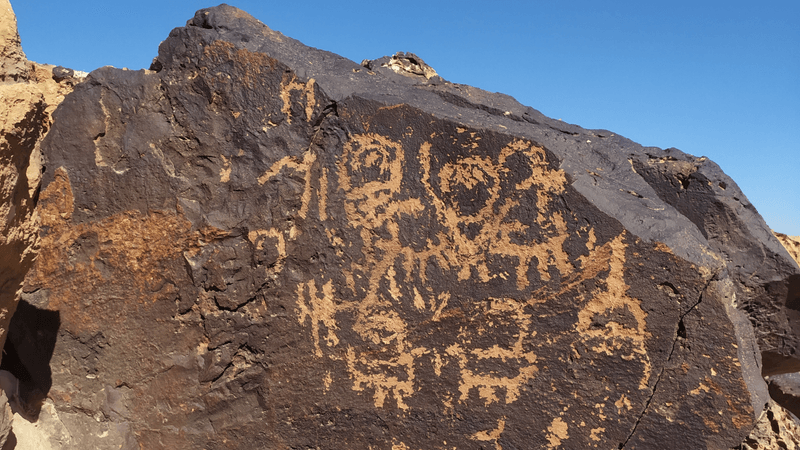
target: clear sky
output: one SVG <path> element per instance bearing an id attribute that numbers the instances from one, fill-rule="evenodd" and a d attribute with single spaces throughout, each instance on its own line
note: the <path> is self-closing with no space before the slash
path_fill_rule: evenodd
<path id="1" fill-rule="evenodd" d="M 405 50 L 418 54 L 447 80 L 505 93 L 547 115 L 588 128 L 604 128 L 648 146 L 672 147 L 716 161 L 736 182 L 774 230 L 800 236 L 800 0 L 726 1 L 579 1 L 436 1 L 297 1 L 231 0 L 231 4 L 245 10 L 272 28 L 314 47 L 332 51 L 358 62 Z M 139 0 L 135 1 L 83 0 L 10 0 L 17 16 L 24 51 L 31 60 L 87 71 L 106 65 L 136 69 L 148 67 L 160 43 L 173 27 L 182 26 L 198 9 L 216 4 L 195 0 Z"/>

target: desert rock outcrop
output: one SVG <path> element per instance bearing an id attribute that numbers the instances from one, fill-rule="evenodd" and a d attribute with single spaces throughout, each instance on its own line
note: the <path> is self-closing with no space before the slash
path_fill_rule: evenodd
<path id="1" fill-rule="evenodd" d="M 16 312 L 24 278 L 35 258 L 39 231 L 38 215 L 36 210 L 43 167 L 39 145 L 52 124 L 52 113 L 78 80 L 72 76 L 55 81 L 51 66 L 34 63 L 27 60 L 22 50 L 16 26 L 16 20 L 8 0 L 0 0 L 0 345 L 8 338 L 11 318 Z M 22 366 L 17 366 L 23 379 L 22 384 L 5 370 L 1 371 L 3 392 L 0 399 L 0 447 L 8 440 L 18 442 L 11 430 L 13 421 L 18 434 L 22 425 L 20 413 L 32 420 L 33 416 L 26 414 L 27 407 L 38 412 L 46 389 L 44 382 L 40 389 Z M 3 355 L 5 367 L 12 363 L 4 350 Z M 24 339 L 35 340 L 38 336 L 25 336 Z M 19 348 L 26 349 L 31 344 L 23 343 Z M 28 403 L 19 403 L 24 398 Z"/>
<path id="2" fill-rule="evenodd" d="M 28 79 L 30 68 L 22 48 L 17 28 L 17 21 L 9 0 L 0 0 L 0 82 L 17 81 L 24 81 Z"/>
<path id="3" fill-rule="evenodd" d="M 775 234 L 778 239 L 784 246 L 789 253 L 796 262 L 800 265 L 800 236 L 789 236 L 785 234 L 775 232 Z"/>
<path id="4" fill-rule="evenodd" d="M 22 51 L 16 26 L 16 20 L 8 0 L 0 0 L 0 88 L 0 344 L 5 342 L 9 322 L 15 310 L 23 279 L 35 256 L 35 243 L 39 233 L 35 210 L 43 168 L 38 146 L 52 123 L 51 115 L 77 80 L 73 78 L 63 79 L 61 83 L 54 81 L 51 66 L 38 64 L 28 61 Z"/>
<path id="5" fill-rule="evenodd" d="M 97 69 L 63 100 L 41 145 L 41 190 L 17 189 L 35 220 L 36 259 L 17 271 L 25 277 L 11 333 L 13 351 L 78 445 L 88 448 L 663 448 L 732 448 L 742 444 L 773 410 L 762 376 L 799 370 L 800 270 L 732 180 L 712 162 L 671 149 L 646 148 L 606 130 L 585 130 L 550 118 L 505 96 L 447 82 L 415 55 L 406 53 L 359 64 L 284 37 L 238 9 L 224 5 L 202 10 L 163 42 L 150 70 Z M 23 257 L 29 243 L 13 249 Z"/>

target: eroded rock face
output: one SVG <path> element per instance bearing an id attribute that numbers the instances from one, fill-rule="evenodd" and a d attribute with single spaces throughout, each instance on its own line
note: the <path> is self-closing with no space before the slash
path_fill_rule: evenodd
<path id="1" fill-rule="evenodd" d="M 79 80 L 73 74 L 66 77 L 54 77 L 53 67 L 28 61 L 22 51 L 16 26 L 16 19 L 7 0 L 0 0 L 0 345 L 4 345 L 2 355 L 2 368 L 15 370 L 15 375 L 0 369 L 0 446 L 6 445 L 21 449 L 31 448 L 44 449 L 49 436 L 31 438 L 27 430 L 49 430 L 46 420 L 33 424 L 39 416 L 50 381 L 49 359 L 56 334 L 49 335 L 40 327 L 35 334 L 28 334 L 18 327 L 11 326 L 12 318 L 26 317 L 29 305 L 18 306 L 24 278 L 35 260 L 40 228 L 38 212 L 35 208 L 38 200 L 43 169 L 40 146 L 52 123 L 52 113 Z M 44 312 L 44 317 L 57 315 L 57 312 Z M 44 320 L 56 330 L 59 324 Z M 33 360 L 28 356 L 39 354 Z"/>
<path id="2" fill-rule="evenodd" d="M 771 397 L 780 405 L 797 416 L 800 415 L 800 373 L 789 373 L 787 374 L 782 374 L 769 377 L 768 384 Z"/>
<path id="3" fill-rule="evenodd" d="M 737 449 L 740 450 L 767 450 L 778 449 L 795 450 L 800 448 L 800 425 L 796 417 L 783 408 L 771 401 L 765 408 L 753 431 Z"/>
<path id="4" fill-rule="evenodd" d="M 99 68 L 62 103 L 42 147 L 46 168 L 37 209 L 40 219 L 38 259 L 26 276 L 22 300 L 36 312 L 58 312 L 58 337 L 52 350 L 50 398 L 63 421 L 86 447 L 167 448 L 663 448 L 731 448 L 750 435 L 768 399 L 761 371 L 786 371 L 794 362 L 799 271 L 735 184 L 707 159 L 641 146 L 606 131 L 584 129 L 547 118 L 505 96 L 446 82 L 438 77 L 406 77 L 387 66 L 365 67 L 282 36 L 238 9 L 222 6 L 201 11 L 184 27 L 173 30 L 148 72 Z M 761 367 L 761 351 L 770 355 L 769 367 Z"/>
<path id="5" fill-rule="evenodd" d="M 786 249 L 795 261 L 800 265 L 800 237 L 796 236 L 789 236 L 785 234 L 781 233 L 774 233 L 777 238 Z"/>
<path id="6" fill-rule="evenodd" d="M 9 401 L 6 395 L 5 391 L 0 391 L 0 448 L 5 445 L 11 435 L 13 418 L 13 414 L 9 405 Z"/>
<path id="7" fill-rule="evenodd" d="M 28 79 L 30 68 L 26 57 L 22 49 L 17 27 L 16 17 L 10 4 L 9 0 L 0 0 L 0 82 L 9 82 L 24 81 Z"/>
<path id="8" fill-rule="evenodd" d="M 14 15 L 8 0 L 1 0 L 0 5 L 0 346 L 5 342 L 11 318 L 15 311 L 23 280 L 34 259 L 39 228 L 35 209 L 43 170 L 39 146 L 50 127 L 52 113 L 78 80 L 72 76 L 58 82 L 53 78 L 52 66 L 33 63 L 27 60 L 21 48 Z"/>
<path id="9" fill-rule="evenodd" d="M 59 83 L 52 78 L 51 67 L 25 61 L 30 70 L 29 81 L 0 84 L 0 168 L 0 330 L 0 343 L 4 342 L 9 322 L 16 308 L 16 303 L 23 279 L 35 257 L 35 247 L 38 236 L 38 216 L 35 210 L 43 168 L 39 146 L 50 127 L 52 113 L 77 81 L 73 78 Z"/>

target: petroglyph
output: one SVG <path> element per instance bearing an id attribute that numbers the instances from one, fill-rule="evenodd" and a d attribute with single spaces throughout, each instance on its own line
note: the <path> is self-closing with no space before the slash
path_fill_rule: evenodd
<path id="1" fill-rule="evenodd" d="M 336 322 L 333 314 L 337 311 L 333 299 L 333 289 L 330 281 L 322 287 L 322 297 L 318 296 L 315 281 L 313 280 L 306 283 L 301 283 L 298 287 L 298 299 L 299 319 L 302 324 L 307 316 L 311 319 L 312 329 L 312 336 L 314 340 L 315 350 L 316 356 L 321 357 L 322 353 L 320 346 L 319 327 L 320 323 L 324 324 L 328 331 L 326 339 L 327 346 L 335 346 L 339 341 L 335 334 Z"/>
<path id="2" fill-rule="evenodd" d="M 465 280 L 471 277 L 474 268 L 483 283 L 497 277 L 504 277 L 503 273 L 491 273 L 486 261 L 494 256 L 508 256 L 517 259 L 516 274 L 518 289 L 523 290 L 529 285 L 528 270 L 532 260 L 536 260 L 539 274 L 544 281 L 550 280 L 549 265 L 564 273 L 571 269 L 562 245 L 568 234 L 562 214 L 555 212 L 548 217 L 541 213 L 547 211 L 554 196 L 563 192 L 567 182 L 562 171 L 548 169 L 544 150 L 519 140 L 515 140 L 503 148 L 496 163 L 485 158 L 469 156 L 444 164 L 436 177 L 431 178 L 431 144 L 426 142 L 419 150 L 423 169 L 422 180 L 436 209 L 438 217 L 446 226 L 456 255 L 452 255 L 459 263 L 459 280 Z M 540 243 L 530 242 L 520 243 L 520 238 L 531 225 L 509 219 L 509 213 L 520 205 L 519 195 L 511 195 L 501 198 L 501 188 L 518 194 L 531 189 L 534 185 L 539 186 L 535 207 L 540 211 L 535 224 L 551 238 Z M 512 165 L 527 167 L 530 173 L 526 178 L 516 180 L 508 174 L 518 174 L 519 170 L 512 172 Z M 471 238 L 463 230 L 469 230 L 472 225 L 480 226 L 478 235 Z M 442 196 L 435 195 L 437 190 L 442 192 Z M 472 200 L 467 203 L 460 199 Z M 481 202 L 473 199 L 486 199 Z"/>
<path id="3" fill-rule="evenodd" d="M 460 342 L 447 348 L 447 354 L 457 359 L 461 374 L 460 393 L 460 400 L 466 400 L 474 388 L 487 405 L 499 401 L 497 394 L 501 389 L 505 392 L 504 403 L 508 404 L 517 400 L 521 386 L 534 377 L 538 370 L 536 364 L 536 355 L 532 352 L 524 350 L 523 344 L 535 336 L 535 331 L 529 331 L 531 316 L 525 313 L 523 304 L 509 299 L 491 299 L 491 303 L 480 319 L 485 322 L 476 328 L 463 330 L 460 336 Z M 509 346 L 501 346 L 496 343 L 488 348 L 470 348 L 470 343 L 483 340 L 483 336 L 497 333 L 493 326 L 511 325 L 515 325 L 514 329 L 516 340 Z M 517 368 L 517 375 L 513 377 L 496 375 L 494 368 L 499 365 Z"/>
<path id="4" fill-rule="evenodd" d="M 751 334 L 746 315 L 763 317 L 765 297 L 792 304 L 794 275 L 775 254 L 777 243 L 767 242 L 733 184 L 716 166 L 672 149 L 645 148 L 613 134 L 549 120 L 507 97 L 436 79 L 428 83 L 359 68 L 328 53 L 312 51 L 265 28 L 241 11 L 222 6 L 197 13 L 187 26 L 170 32 L 149 72 L 103 68 L 64 101 L 39 149 L 30 146 L 50 120 L 44 102 L 8 135 L 9 150 L 24 144 L 27 153 L 12 157 L 13 173 L 27 169 L 28 183 L 7 184 L 21 202 L 5 216 L 16 221 L 22 204 L 31 217 L 28 243 L 9 252 L 29 257 L 9 285 L 24 324 L 8 340 L 19 351 L 29 352 L 28 326 L 49 320 L 40 347 L 56 372 L 40 380 L 55 408 L 104 415 L 93 394 L 106 389 L 113 414 L 93 430 L 115 429 L 143 448 L 220 446 L 354 448 L 643 448 L 665 436 L 676 436 L 676 447 L 735 447 L 752 428 L 766 394 L 759 384 L 758 339 L 786 340 L 782 356 L 796 348 L 783 310 Z M 665 164 L 647 163 L 660 157 L 696 168 L 685 181 Z M 12 308 L 0 308 L 6 323 Z M 735 239 L 717 239 L 728 230 Z"/>
<path id="5" fill-rule="evenodd" d="M 223 161 L 223 164 L 221 168 L 219 173 L 220 177 L 220 182 L 225 183 L 230 182 L 230 176 L 232 171 L 231 164 L 231 160 L 227 158 L 223 155 L 219 155 Z"/>
<path id="6" fill-rule="evenodd" d="M 643 363 L 645 369 L 638 389 L 646 389 L 651 375 L 651 368 L 645 342 L 650 335 L 645 328 L 647 315 L 641 307 L 641 301 L 630 297 L 627 293 L 629 287 L 624 280 L 625 248 L 622 234 L 590 255 L 589 264 L 598 264 L 609 272 L 605 282 L 605 288 L 599 288 L 591 293 L 592 297 L 586 305 L 578 314 L 576 329 L 581 338 L 592 345 L 592 350 L 611 356 L 616 352 L 620 352 L 620 358 L 631 361 L 638 355 Z M 603 327 L 596 326 L 597 317 L 616 312 L 626 312 L 633 317 L 635 328 L 609 318 Z"/>
<path id="7" fill-rule="evenodd" d="M 323 225 L 331 245 L 340 257 L 351 247 L 361 249 L 340 263 L 343 284 L 332 281 L 331 275 L 321 274 L 297 285 L 298 322 L 309 327 L 316 357 L 343 362 L 353 390 L 369 395 L 378 409 L 394 405 L 403 412 L 411 409 L 420 387 L 417 374 L 424 369 L 441 378 L 445 372 L 458 377 L 455 392 L 444 388 L 438 394 L 444 409 L 452 409 L 453 403 L 510 404 L 520 399 L 524 386 L 536 379 L 541 363 L 534 350 L 541 343 L 535 330 L 534 308 L 570 291 L 576 296 L 577 318 L 570 333 L 600 355 L 640 363 L 642 373 L 641 389 L 647 388 L 651 370 L 645 347 L 647 317 L 638 300 L 628 296 L 623 270 L 626 254 L 625 234 L 600 242 L 591 227 L 574 228 L 575 217 L 555 205 L 568 186 L 564 172 L 553 168 L 544 149 L 524 140 L 509 140 L 494 156 L 482 148 L 481 137 L 460 128 L 460 141 L 435 134 L 414 147 L 401 140 L 372 132 L 349 134 L 331 171 L 309 149 L 301 160 L 289 157 L 279 160 L 258 180 L 262 184 L 286 170 L 297 172 L 305 181 L 300 215 L 307 218 L 316 205 L 319 219 L 325 220 L 334 210 L 344 212 L 349 228 L 337 229 Z M 466 321 L 457 334 L 438 338 L 437 344 L 419 345 L 414 330 L 421 324 L 450 320 Z M 452 286 L 481 286 L 500 282 L 507 295 L 480 299 L 455 293 Z M 586 250 L 582 257 L 569 259 L 564 242 L 577 233 Z M 556 420 L 546 434 L 554 445 L 567 438 L 566 423 Z M 617 323 L 610 317 L 600 329 L 592 320 L 624 309 L 634 322 Z M 364 343 L 340 348 L 343 324 Z M 477 433 L 472 438 L 497 444 L 504 422 L 496 430 Z M 592 291 L 581 288 L 587 280 L 596 280 Z M 335 188 L 336 196 L 328 197 L 329 182 Z M 330 377 L 320 381 L 330 386 Z"/>
<path id="8" fill-rule="evenodd" d="M 473 440 L 479 441 L 488 442 L 494 441 L 496 450 L 502 450 L 502 446 L 498 442 L 500 437 L 504 430 L 506 422 L 506 417 L 498 420 L 497 427 L 496 429 L 478 432 L 469 437 Z"/>
<path id="9" fill-rule="evenodd" d="M 283 103 L 281 111 L 285 114 L 287 122 L 291 124 L 292 116 L 292 91 L 298 91 L 305 96 L 306 103 L 304 108 L 305 116 L 303 120 L 310 121 L 316 104 L 314 88 L 315 82 L 313 78 L 305 83 L 297 80 L 296 76 L 292 73 L 286 73 L 283 77 L 281 85 L 280 97 Z"/>
<path id="10" fill-rule="evenodd" d="M 261 186 L 271 179 L 282 173 L 283 170 L 286 169 L 303 174 L 304 186 L 301 208 L 299 212 L 299 216 L 305 219 L 307 214 L 312 195 L 312 173 L 311 166 L 316 162 L 316 155 L 309 150 L 304 153 L 302 160 L 289 156 L 285 156 L 273 164 L 263 175 L 258 178 L 258 182 Z M 324 189 L 325 185 L 322 184 L 323 191 L 321 195 L 326 196 Z M 324 216 L 324 211 L 320 211 L 320 216 Z"/>

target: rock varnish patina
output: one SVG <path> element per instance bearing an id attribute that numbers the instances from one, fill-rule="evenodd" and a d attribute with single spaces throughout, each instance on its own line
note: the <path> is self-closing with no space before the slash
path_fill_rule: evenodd
<path id="1" fill-rule="evenodd" d="M 50 398 L 74 440 L 94 448 L 352 448 L 356 449 L 549 448 L 731 448 L 740 444 L 754 428 L 769 398 L 762 376 L 798 370 L 797 311 L 800 307 L 800 271 L 734 183 L 713 162 L 671 150 L 645 148 L 605 130 L 587 130 L 550 119 L 506 96 L 446 82 L 412 53 L 358 64 L 283 36 L 239 10 L 225 5 L 203 10 L 163 42 L 150 70 L 97 69 L 62 102 L 41 148 L 45 167 L 38 205 L 40 224 L 37 259 L 25 279 L 21 300 L 35 309 L 59 312 L 60 329 L 52 356 Z"/>

